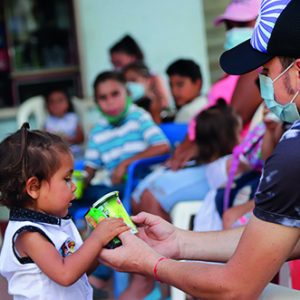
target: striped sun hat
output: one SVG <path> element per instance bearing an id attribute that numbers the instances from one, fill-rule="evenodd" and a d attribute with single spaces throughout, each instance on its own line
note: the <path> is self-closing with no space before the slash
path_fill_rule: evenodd
<path id="1" fill-rule="evenodd" d="M 260 11 L 252 37 L 248 40 L 230 50 L 223 53 L 220 59 L 220 64 L 224 71 L 229 74 L 243 74 L 251 71 L 261 66 L 276 56 L 283 56 L 295 58 L 300 57 L 300 0 L 263 0 L 261 4 Z"/>

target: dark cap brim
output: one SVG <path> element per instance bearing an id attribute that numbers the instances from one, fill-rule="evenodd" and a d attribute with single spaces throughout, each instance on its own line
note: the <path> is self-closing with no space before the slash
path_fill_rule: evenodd
<path id="1" fill-rule="evenodd" d="M 254 70 L 261 66 L 273 58 L 274 56 L 264 53 L 254 49 L 251 45 L 250 39 L 223 53 L 220 58 L 220 64 L 222 68 L 227 74 L 238 75 L 244 74 Z"/>

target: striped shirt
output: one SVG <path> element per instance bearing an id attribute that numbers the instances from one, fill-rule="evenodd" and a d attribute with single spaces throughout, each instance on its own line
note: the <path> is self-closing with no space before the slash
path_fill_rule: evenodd
<path id="1" fill-rule="evenodd" d="M 144 151 L 148 148 L 155 145 L 168 144 L 168 140 L 167 139 L 161 130 L 153 121 L 151 117 L 147 112 L 133 104 L 130 107 L 126 116 L 119 126 L 115 126 L 110 124 L 105 118 L 101 118 L 91 131 L 89 137 L 85 154 L 85 165 L 97 169 L 103 167 L 111 172 L 116 167 L 123 161 L 135 155 Z"/>

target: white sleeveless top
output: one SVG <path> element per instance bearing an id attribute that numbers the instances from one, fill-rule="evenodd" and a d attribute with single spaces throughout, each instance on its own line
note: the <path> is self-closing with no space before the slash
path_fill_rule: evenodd
<path id="1" fill-rule="evenodd" d="M 76 251 L 83 242 L 76 227 L 71 219 L 63 219 L 30 210 L 17 208 L 19 209 L 12 209 L 10 215 L 10 220 L 7 227 L 0 256 L 0 273 L 8 280 L 8 288 L 9 294 L 13 295 L 15 300 L 23 300 L 27 299 L 34 300 L 61 300 L 88 299 L 92 300 L 92 289 L 85 274 L 73 284 L 67 287 L 58 284 L 45 275 L 33 261 L 29 258 L 20 258 L 14 246 L 14 242 L 19 234 L 24 231 L 37 231 L 44 235 L 55 247 L 60 254 L 65 257 Z"/>

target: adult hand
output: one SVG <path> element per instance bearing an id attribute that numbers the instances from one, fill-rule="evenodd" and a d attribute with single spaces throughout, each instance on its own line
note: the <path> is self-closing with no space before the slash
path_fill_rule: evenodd
<path id="1" fill-rule="evenodd" d="M 149 245 L 158 252 L 163 255 L 171 258 L 175 258 L 179 257 L 180 251 L 179 237 L 180 229 L 178 229 L 171 224 L 160 217 L 144 212 L 142 212 L 135 216 L 132 216 L 132 220 L 139 226 L 138 230 L 139 230 L 138 236 L 142 239 Z"/>
<path id="2" fill-rule="evenodd" d="M 102 263 L 119 271 L 126 272 L 131 272 L 138 273 L 146 275 L 152 275 L 152 271 L 156 261 L 161 255 L 157 253 L 148 245 L 144 241 L 140 239 L 129 231 L 123 233 L 118 237 L 122 240 L 122 245 L 114 249 L 104 249 L 100 252 L 99 259 Z"/>
<path id="3" fill-rule="evenodd" d="M 180 144 L 176 149 L 172 157 L 167 161 L 166 165 L 172 169 L 174 171 L 175 171 L 183 167 L 186 163 L 188 161 L 196 157 L 197 157 L 198 152 L 198 148 L 196 144 L 192 142 L 187 138 L 186 138 L 183 143 Z"/>

